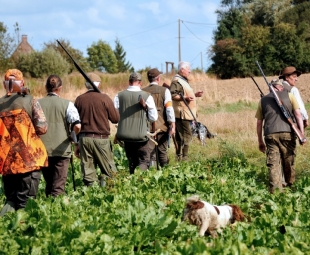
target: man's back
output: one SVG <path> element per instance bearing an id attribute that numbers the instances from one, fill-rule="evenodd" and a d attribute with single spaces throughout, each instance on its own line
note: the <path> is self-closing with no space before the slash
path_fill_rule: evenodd
<path id="1" fill-rule="evenodd" d="M 112 101 L 108 95 L 99 93 L 91 90 L 79 96 L 75 101 L 75 105 L 78 110 L 81 120 L 81 133 L 94 133 L 104 135 L 110 135 L 109 119 L 113 123 L 118 123 L 119 119 L 119 113 L 115 108 Z"/>

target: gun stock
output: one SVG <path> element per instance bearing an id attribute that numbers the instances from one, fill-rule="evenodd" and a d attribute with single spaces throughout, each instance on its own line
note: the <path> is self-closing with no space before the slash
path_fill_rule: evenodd
<path id="1" fill-rule="evenodd" d="M 278 95 L 271 84 L 272 83 L 268 83 L 267 79 L 258 61 L 256 61 L 256 63 L 267 84 L 270 90 L 273 94 L 276 101 L 283 114 L 287 120 L 293 130 L 297 136 L 301 145 L 305 143 L 306 142 L 306 138 L 303 134 L 298 127 L 296 123 L 294 123 L 291 117 L 289 112 L 286 109 Z"/>
<path id="2" fill-rule="evenodd" d="M 70 54 L 60 42 L 59 40 L 56 40 L 57 42 L 70 58 L 73 62 L 78 71 L 79 71 L 88 83 L 93 87 L 94 91 L 99 92 L 97 93 L 101 93 L 101 92 L 98 88 L 87 75 L 83 70 L 77 63 Z"/>

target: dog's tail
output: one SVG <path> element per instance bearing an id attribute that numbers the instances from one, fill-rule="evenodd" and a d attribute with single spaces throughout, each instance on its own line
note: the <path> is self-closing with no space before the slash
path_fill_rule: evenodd
<path id="1" fill-rule="evenodd" d="M 232 209 L 233 219 L 235 221 L 244 221 L 246 217 L 239 206 L 231 204 L 232 205 L 230 205 Z"/>

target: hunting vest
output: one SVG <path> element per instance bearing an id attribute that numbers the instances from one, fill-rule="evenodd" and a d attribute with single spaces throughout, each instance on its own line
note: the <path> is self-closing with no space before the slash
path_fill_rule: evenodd
<path id="1" fill-rule="evenodd" d="M 195 94 L 193 90 L 190 86 L 189 84 L 184 78 L 177 74 L 177 75 L 174 76 L 173 80 L 176 80 L 183 88 L 184 93 L 184 97 L 189 96 L 193 97 L 195 99 L 192 101 L 187 101 L 187 103 L 192 112 L 192 114 L 182 99 L 180 101 L 172 100 L 173 102 L 173 106 L 176 118 L 180 118 L 186 120 L 193 120 L 196 115 L 197 110 L 196 107 L 196 103 Z"/>
<path id="2" fill-rule="evenodd" d="M 119 140 L 140 142 L 147 141 L 148 122 L 146 112 L 142 107 L 139 102 L 139 95 L 141 95 L 145 102 L 149 96 L 149 93 L 142 91 L 130 91 L 126 90 L 118 93 L 119 103 L 119 107 L 120 121 L 119 121 L 116 135 Z"/>
<path id="3" fill-rule="evenodd" d="M 294 86 L 290 86 L 290 85 L 287 81 L 283 81 L 282 83 L 285 90 L 289 92 L 290 92 L 293 87 Z"/>
<path id="4" fill-rule="evenodd" d="M 165 94 L 166 88 L 160 86 L 156 84 L 150 84 L 149 86 L 143 89 L 143 90 L 148 92 L 151 93 L 151 94 L 154 99 L 158 114 L 158 118 L 156 122 L 155 123 L 155 130 L 152 130 L 153 132 L 159 129 L 163 132 L 167 132 L 169 127 L 169 124 L 167 120 L 167 117 L 165 109 Z"/>
<path id="5" fill-rule="evenodd" d="M 71 157 L 71 143 L 69 139 L 69 129 L 66 118 L 66 111 L 69 104 L 69 100 L 63 99 L 55 95 L 49 95 L 39 100 L 41 106 L 48 122 L 48 130 L 45 134 L 40 136 L 46 148 L 49 157 L 57 157 L 55 156 L 64 157 Z"/>
<path id="6" fill-rule="evenodd" d="M 4 175 L 15 174 L 20 174 L 38 170 L 42 167 L 47 165 L 47 153 L 43 143 L 39 136 L 37 135 L 31 119 L 32 117 L 32 105 L 33 97 L 29 95 L 23 96 L 14 93 L 13 96 L 0 98 L 0 174 Z"/>
<path id="7" fill-rule="evenodd" d="M 263 117 L 265 121 L 264 122 L 264 134 L 265 136 L 270 134 L 282 132 L 292 132 L 292 131 L 291 127 L 286 118 L 282 112 L 275 99 L 272 92 L 264 96 L 261 101 Z M 281 92 L 276 92 L 278 95 L 283 104 L 286 108 L 292 117 L 293 116 L 294 116 L 292 112 L 292 105 L 289 98 L 288 93 L 287 91 L 283 91 Z"/>

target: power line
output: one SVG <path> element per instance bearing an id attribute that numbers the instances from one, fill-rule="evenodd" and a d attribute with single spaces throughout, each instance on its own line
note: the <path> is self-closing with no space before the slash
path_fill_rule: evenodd
<path id="1" fill-rule="evenodd" d="M 139 47 L 134 49 L 130 49 L 129 51 L 130 51 L 142 48 L 147 47 L 158 44 L 169 41 L 173 39 L 174 39 L 176 38 L 171 38 L 169 39 L 155 43 L 142 46 Z"/>
<path id="2" fill-rule="evenodd" d="M 144 33 L 154 30 L 155 30 L 162 27 L 170 25 L 177 22 L 178 21 L 174 21 L 174 22 L 169 23 L 158 27 L 143 31 L 133 34 L 129 35 L 119 38 L 120 39 L 121 39 L 133 36 Z"/>
<path id="3" fill-rule="evenodd" d="M 183 21 L 182 22 L 187 29 L 199 40 L 205 43 L 208 43 L 209 45 L 209 42 L 207 42 L 201 39 L 194 34 L 186 25 Z"/>
<path id="4" fill-rule="evenodd" d="M 187 23 L 199 25 L 212 26 L 216 26 L 216 24 L 201 23 L 196 22 L 186 21 L 183 20 L 182 22 L 186 22 Z"/>

